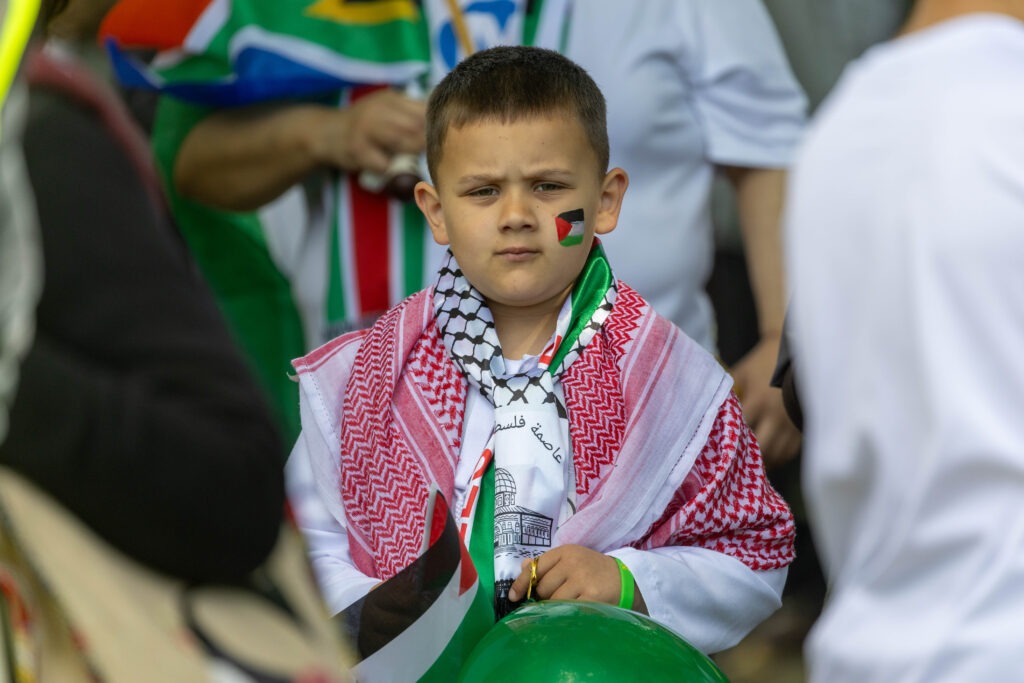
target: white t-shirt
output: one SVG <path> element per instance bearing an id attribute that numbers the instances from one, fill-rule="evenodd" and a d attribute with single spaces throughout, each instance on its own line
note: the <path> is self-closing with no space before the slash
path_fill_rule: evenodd
<path id="1" fill-rule="evenodd" d="M 573 4 L 565 53 L 589 72 L 607 97 L 612 166 L 620 166 L 631 176 L 617 231 L 602 238 L 616 266 L 616 275 L 639 291 L 660 312 L 712 353 L 715 345 L 712 309 L 704 288 L 713 264 L 713 233 L 710 214 L 710 195 L 715 165 L 758 167 L 787 167 L 804 124 L 805 98 L 790 70 L 769 16 L 759 0 L 646 0 L 637 3 L 618 0 L 582 0 Z"/>
<path id="2" fill-rule="evenodd" d="M 795 353 L 806 416 L 805 490 L 816 540 L 833 590 L 807 647 L 812 682 L 883 681 L 953 683 L 1022 679 L 1024 670 L 1024 220 L 1024 25 L 999 14 L 977 14 L 946 22 L 874 48 L 849 68 L 808 134 L 793 171 L 787 222 L 787 252 L 792 280 Z"/>

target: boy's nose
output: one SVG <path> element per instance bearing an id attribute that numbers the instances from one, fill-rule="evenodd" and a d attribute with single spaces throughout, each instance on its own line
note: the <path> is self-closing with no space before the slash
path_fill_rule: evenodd
<path id="1" fill-rule="evenodd" d="M 533 205 L 532 198 L 529 193 L 517 191 L 508 191 L 503 198 L 500 224 L 501 230 L 512 230 L 535 229 L 537 225 L 536 213 Z"/>

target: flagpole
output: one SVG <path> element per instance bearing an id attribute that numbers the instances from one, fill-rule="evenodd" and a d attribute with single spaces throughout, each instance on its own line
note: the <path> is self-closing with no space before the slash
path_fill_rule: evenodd
<path id="1" fill-rule="evenodd" d="M 466 24 L 464 14 L 457 0 L 447 0 L 453 26 L 455 33 L 464 53 L 467 57 L 473 54 L 475 50 Z"/>

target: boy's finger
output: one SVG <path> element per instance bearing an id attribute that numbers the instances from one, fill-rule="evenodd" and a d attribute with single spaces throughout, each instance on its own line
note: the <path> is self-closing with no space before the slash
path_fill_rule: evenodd
<path id="1" fill-rule="evenodd" d="M 511 602 L 518 602 L 525 596 L 526 588 L 529 582 L 529 572 L 521 572 L 519 576 L 515 579 L 509 589 L 508 597 Z"/>
<path id="2" fill-rule="evenodd" d="M 525 558 L 521 564 L 521 571 L 510 587 L 508 595 L 510 601 L 514 602 L 518 602 L 528 593 L 532 592 L 530 587 L 531 583 L 535 583 L 538 577 L 537 558 Z"/>
<path id="3" fill-rule="evenodd" d="M 539 580 L 534 590 L 535 596 L 540 599 L 552 599 L 552 596 L 569 580 L 569 576 L 556 564 L 543 573 L 538 572 Z"/>

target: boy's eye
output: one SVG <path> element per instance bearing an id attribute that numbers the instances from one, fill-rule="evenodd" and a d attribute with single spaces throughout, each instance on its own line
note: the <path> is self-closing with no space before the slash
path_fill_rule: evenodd
<path id="1" fill-rule="evenodd" d="M 467 192 L 467 196 L 476 197 L 485 197 L 494 196 L 497 192 L 496 188 L 492 187 L 483 187 L 471 190 Z"/>
<path id="2" fill-rule="evenodd" d="M 560 184 L 552 182 L 542 182 L 535 185 L 535 190 L 542 192 L 552 192 L 564 189 L 564 186 Z"/>

